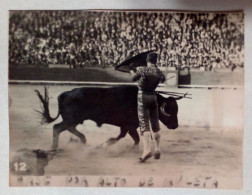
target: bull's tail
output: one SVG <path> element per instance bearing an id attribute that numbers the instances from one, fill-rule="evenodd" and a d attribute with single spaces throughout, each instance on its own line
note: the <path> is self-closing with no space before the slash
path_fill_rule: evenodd
<path id="1" fill-rule="evenodd" d="M 37 112 L 42 116 L 41 124 L 45 124 L 50 123 L 56 120 L 59 116 L 59 111 L 58 114 L 55 118 L 53 118 L 50 116 L 49 107 L 49 101 L 48 90 L 46 86 L 44 88 L 44 98 L 38 90 L 35 90 L 36 95 L 38 96 L 42 104 L 41 109 L 43 111 L 34 110 Z"/>

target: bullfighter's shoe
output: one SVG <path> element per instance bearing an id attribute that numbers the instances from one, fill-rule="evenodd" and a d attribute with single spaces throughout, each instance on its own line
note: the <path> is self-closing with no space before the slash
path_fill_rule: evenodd
<path id="1" fill-rule="evenodd" d="M 160 151 L 155 151 L 154 155 L 154 159 L 160 159 L 161 154 Z"/>
<path id="2" fill-rule="evenodd" d="M 139 159 L 140 161 L 138 162 L 142 163 L 146 162 L 145 161 L 153 156 L 151 152 L 149 153 L 145 156 L 142 158 L 141 156 Z"/>

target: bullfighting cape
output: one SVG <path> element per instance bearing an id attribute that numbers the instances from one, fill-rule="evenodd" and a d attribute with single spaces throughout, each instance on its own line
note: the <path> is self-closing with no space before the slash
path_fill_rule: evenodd
<path id="1" fill-rule="evenodd" d="M 135 70 L 137 67 L 142 66 L 147 66 L 147 64 L 146 59 L 148 54 L 154 51 L 155 50 L 151 50 L 149 51 L 143 52 L 132 57 L 128 58 L 115 67 L 115 70 L 122 71 L 120 72 L 125 72 L 129 73 L 131 69 L 132 70 Z"/>

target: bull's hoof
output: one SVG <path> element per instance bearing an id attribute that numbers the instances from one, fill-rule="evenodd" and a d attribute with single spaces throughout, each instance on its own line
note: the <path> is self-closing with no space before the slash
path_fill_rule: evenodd
<path id="1" fill-rule="evenodd" d="M 86 139 L 81 139 L 82 144 L 86 145 Z"/>
<path id="2" fill-rule="evenodd" d="M 111 138 L 109 139 L 108 139 L 106 143 L 107 143 L 108 146 L 111 145 L 115 144 L 118 140 L 115 138 Z"/>
<path id="3" fill-rule="evenodd" d="M 69 141 L 70 143 L 74 143 L 79 142 L 79 140 L 71 137 Z"/>
<path id="4" fill-rule="evenodd" d="M 78 138 L 80 138 L 80 141 L 84 144 L 86 144 L 86 139 L 84 135 L 82 135 Z"/>

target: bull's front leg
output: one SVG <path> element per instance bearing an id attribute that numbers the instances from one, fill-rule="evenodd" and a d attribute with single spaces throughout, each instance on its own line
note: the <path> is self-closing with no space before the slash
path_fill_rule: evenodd
<path id="1" fill-rule="evenodd" d="M 106 145 L 113 145 L 114 144 L 122 138 L 125 137 L 126 133 L 127 135 L 128 130 L 126 128 L 122 128 L 121 126 L 120 133 L 118 136 L 119 137 L 113 138 L 113 137 L 108 139 L 106 143 L 108 144 Z"/>
<path id="2" fill-rule="evenodd" d="M 130 136 L 131 136 L 134 141 L 134 145 L 137 145 L 135 146 L 139 145 L 140 139 L 139 135 L 136 129 L 131 129 L 133 130 L 129 130 L 128 132 Z"/>

